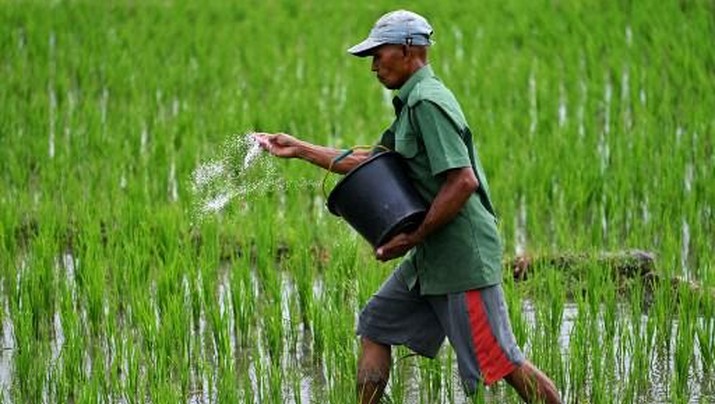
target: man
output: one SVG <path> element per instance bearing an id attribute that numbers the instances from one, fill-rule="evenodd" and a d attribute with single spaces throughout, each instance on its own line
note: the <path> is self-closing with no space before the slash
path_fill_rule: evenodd
<path id="1" fill-rule="evenodd" d="M 359 57 L 372 56 L 372 70 L 384 87 L 397 91 L 393 101 L 397 118 L 379 141 L 381 145 L 400 153 L 407 163 L 408 173 L 418 191 L 431 204 L 423 223 L 413 232 L 398 235 L 375 251 L 377 259 L 384 261 L 407 255 L 389 278 L 361 312 L 357 332 L 361 337 L 361 352 L 358 364 L 358 399 L 364 403 L 378 402 L 388 381 L 392 345 L 405 345 L 417 353 L 431 358 L 436 355 L 446 336 L 455 350 L 460 374 L 466 392 L 473 395 L 479 382 L 487 384 L 504 379 L 515 388 L 525 401 L 557 403 L 560 399 L 554 384 L 527 360 L 516 345 L 509 321 L 501 286 L 501 248 L 487 182 L 479 159 L 473 148 L 471 134 L 459 105 L 451 92 L 435 77 L 427 59 L 427 52 L 431 43 L 432 29 L 426 19 L 412 12 L 399 10 L 384 15 L 376 22 L 367 39 L 349 49 L 349 53 Z M 324 168 L 345 174 L 366 158 L 369 153 L 357 153 L 330 166 L 341 151 L 311 144 L 285 134 L 259 134 L 259 140 L 265 149 L 279 157 L 302 159 Z"/>

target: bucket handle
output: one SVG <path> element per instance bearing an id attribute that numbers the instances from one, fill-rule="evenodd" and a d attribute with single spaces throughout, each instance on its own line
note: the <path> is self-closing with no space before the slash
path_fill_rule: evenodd
<path id="1" fill-rule="evenodd" d="M 357 150 L 383 149 L 383 151 L 390 151 L 390 149 L 385 146 L 379 144 L 374 146 L 366 145 L 358 145 L 347 149 L 337 156 L 331 160 L 322 181 L 322 190 L 324 198 L 327 203 L 328 195 L 326 189 L 326 182 L 329 175 L 332 171 L 334 165 L 338 163 L 350 155 Z"/>

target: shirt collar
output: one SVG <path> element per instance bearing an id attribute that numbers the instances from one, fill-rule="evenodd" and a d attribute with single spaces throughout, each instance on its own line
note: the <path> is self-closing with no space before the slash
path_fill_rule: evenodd
<path id="1" fill-rule="evenodd" d="M 428 63 L 413 73 L 397 92 L 392 102 L 396 113 L 398 116 L 402 108 L 407 102 L 410 92 L 413 90 L 417 83 L 428 77 L 434 76 L 433 70 Z"/>

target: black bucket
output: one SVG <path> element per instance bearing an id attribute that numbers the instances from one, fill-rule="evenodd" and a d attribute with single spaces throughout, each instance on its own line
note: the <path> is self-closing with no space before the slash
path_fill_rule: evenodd
<path id="1" fill-rule="evenodd" d="M 415 230 L 421 223 L 427 211 L 426 205 L 413 186 L 405 171 L 404 161 L 399 153 L 391 151 L 377 154 L 363 162 L 348 173 L 337 184 L 328 197 L 327 204 L 329 210 L 332 214 L 342 217 L 376 249 L 398 234 Z"/>

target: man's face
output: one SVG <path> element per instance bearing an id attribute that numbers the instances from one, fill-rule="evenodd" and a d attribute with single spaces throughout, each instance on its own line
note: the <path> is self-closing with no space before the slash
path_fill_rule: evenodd
<path id="1" fill-rule="evenodd" d="M 386 44 L 379 47 L 373 52 L 372 71 L 376 73 L 377 78 L 387 89 L 399 89 L 409 77 L 410 73 L 408 69 L 408 59 L 403 45 Z"/>

